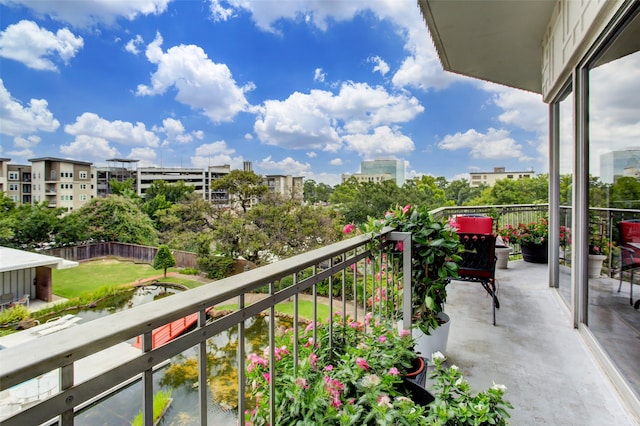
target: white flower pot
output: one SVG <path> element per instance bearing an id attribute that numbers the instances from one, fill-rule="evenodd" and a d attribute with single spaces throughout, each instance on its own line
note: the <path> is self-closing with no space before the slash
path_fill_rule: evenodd
<path id="1" fill-rule="evenodd" d="M 495 247 L 495 254 L 497 258 L 496 265 L 497 269 L 507 269 L 508 265 L 509 256 L 512 250 L 510 247 Z"/>
<path id="2" fill-rule="evenodd" d="M 588 278 L 597 278 L 601 276 L 601 272 L 604 260 L 606 259 L 606 255 L 596 255 L 588 254 Z"/>
<path id="3" fill-rule="evenodd" d="M 414 350 L 427 360 L 431 359 L 431 355 L 435 352 L 439 352 L 445 355 L 447 346 L 450 326 L 450 317 L 442 311 L 439 315 L 444 322 L 444 323 L 434 330 L 428 335 L 424 333 L 417 327 L 412 327 L 412 336 L 416 343 Z M 399 325 L 401 328 L 401 321 Z"/>

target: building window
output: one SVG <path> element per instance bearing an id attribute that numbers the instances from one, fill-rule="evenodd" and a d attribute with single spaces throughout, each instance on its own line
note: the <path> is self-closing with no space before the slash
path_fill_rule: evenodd
<path id="1" fill-rule="evenodd" d="M 87 195 L 85 194 L 81 194 L 80 197 L 80 201 L 86 201 L 87 199 Z"/>
<path id="2" fill-rule="evenodd" d="M 18 198 L 20 198 L 16 195 L 11 195 L 10 197 L 12 201 L 16 203 L 18 202 Z"/>
<path id="3" fill-rule="evenodd" d="M 18 191 L 18 184 L 10 184 L 8 185 L 9 191 Z"/>
<path id="4" fill-rule="evenodd" d="M 11 180 L 17 180 L 19 179 L 19 175 L 18 172 L 8 172 L 8 179 Z"/>
<path id="5" fill-rule="evenodd" d="M 82 171 L 80 172 L 79 173 L 79 178 L 82 179 L 87 179 L 87 173 L 86 171 Z"/>
<path id="6" fill-rule="evenodd" d="M 85 184 L 80 184 L 80 188 L 81 190 L 85 190 L 87 189 L 87 185 Z"/>
<path id="7" fill-rule="evenodd" d="M 509 179 L 513 179 L 514 177 L 514 175 L 507 175 L 508 180 Z"/>

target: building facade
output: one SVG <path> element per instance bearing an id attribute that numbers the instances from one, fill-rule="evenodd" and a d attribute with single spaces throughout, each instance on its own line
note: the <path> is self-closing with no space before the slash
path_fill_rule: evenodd
<path id="1" fill-rule="evenodd" d="M 534 177 L 534 171 L 513 171 L 507 172 L 504 167 L 495 167 L 492 172 L 476 172 L 470 173 L 470 187 L 478 187 L 482 185 L 493 186 L 498 180 L 507 179 L 513 180 L 526 179 Z"/>
<path id="2" fill-rule="evenodd" d="M 96 170 L 92 163 L 51 157 L 44 157 L 31 159 L 31 202 L 38 203 L 45 201 L 51 207 L 59 207 L 71 211 L 79 208 L 97 196 L 97 179 Z"/>
<path id="3" fill-rule="evenodd" d="M 30 204 L 32 199 L 31 166 L 27 165 L 7 164 L 6 169 L 7 182 L 5 188 L 5 194 L 17 204 Z"/>
<path id="4" fill-rule="evenodd" d="M 304 177 L 294 177 L 290 175 L 265 175 L 265 182 L 269 190 L 269 194 L 278 194 L 287 199 L 293 199 L 302 201 L 304 189 Z"/>
<path id="5" fill-rule="evenodd" d="M 361 169 L 360 173 L 342 175 L 342 183 L 351 178 L 354 178 L 361 183 L 367 182 L 380 183 L 384 181 L 393 180 L 399 188 L 405 184 L 405 166 L 404 161 L 392 159 L 377 159 L 375 160 L 365 160 L 361 162 Z"/>
<path id="6" fill-rule="evenodd" d="M 624 150 L 608 152 L 600 156 L 600 180 L 605 183 L 615 183 L 619 177 L 633 177 L 640 180 L 640 148 L 632 148 Z"/>

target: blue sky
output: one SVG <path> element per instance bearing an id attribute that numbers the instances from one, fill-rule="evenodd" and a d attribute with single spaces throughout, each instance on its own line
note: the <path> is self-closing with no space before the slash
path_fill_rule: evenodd
<path id="1" fill-rule="evenodd" d="M 30 158 L 48 156 L 88 161 L 102 167 L 109 158 L 131 158 L 146 166 L 204 167 L 227 164 L 240 169 L 243 161 L 252 161 L 255 172 L 263 174 L 288 174 L 336 185 L 344 173 L 357 173 L 363 159 L 394 158 L 405 161 L 408 178 L 425 174 L 455 179 L 474 171 L 489 171 L 498 166 L 511 171 L 532 170 L 547 173 L 547 111 L 541 96 L 447 73 L 442 69 L 415 0 L 296 1 L 290 0 L 136 0 L 52 1 L 0 0 L 0 157 L 11 158 L 13 163 L 26 164 Z"/>

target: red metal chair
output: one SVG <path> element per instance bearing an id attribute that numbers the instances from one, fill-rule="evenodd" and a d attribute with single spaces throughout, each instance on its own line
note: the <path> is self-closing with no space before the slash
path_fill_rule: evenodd
<path id="1" fill-rule="evenodd" d="M 456 228 L 458 233 L 468 233 L 491 234 L 493 233 L 493 220 L 491 217 L 483 216 L 476 216 L 471 215 L 467 216 L 457 216 L 455 219 Z"/>
<path id="2" fill-rule="evenodd" d="M 619 272 L 620 276 L 620 280 L 618 292 L 621 291 L 624 271 L 630 271 L 630 302 L 636 310 L 640 308 L 640 299 L 633 304 L 633 281 L 635 269 L 640 267 L 640 219 L 620 221 L 618 227 L 620 238 L 620 268 Z"/>

